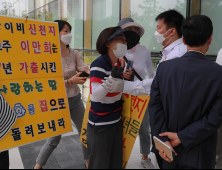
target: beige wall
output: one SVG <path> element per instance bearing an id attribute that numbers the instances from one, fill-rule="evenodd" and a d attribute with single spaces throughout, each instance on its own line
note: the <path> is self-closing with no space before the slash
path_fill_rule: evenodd
<path id="1" fill-rule="evenodd" d="M 191 3 L 192 1 L 191 6 L 191 17 L 193 15 L 200 14 L 201 10 L 200 12 L 201 6 L 201 0 L 192 0 Z"/>
<path id="2" fill-rule="evenodd" d="M 85 6 L 85 19 L 84 23 L 85 21 L 84 37 L 84 45 L 85 49 L 91 49 L 91 7 L 92 3 L 91 5 L 91 0 L 88 0 L 84 2 L 86 3 Z"/>
<path id="3" fill-rule="evenodd" d="M 131 0 L 122 0 L 122 12 L 121 17 L 124 18 L 129 17 L 130 1 Z"/>

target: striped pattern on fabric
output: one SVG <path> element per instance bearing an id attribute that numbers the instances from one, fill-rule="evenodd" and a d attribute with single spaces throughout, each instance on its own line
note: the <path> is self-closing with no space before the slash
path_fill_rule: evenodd
<path id="1" fill-rule="evenodd" d="M 17 117 L 15 112 L 13 110 L 5 100 L 1 93 L 0 94 L 0 140 L 8 133 L 16 121 Z"/>
<path id="2" fill-rule="evenodd" d="M 104 73 L 109 76 L 110 74 L 111 76 L 111 71 L 106 71 L 105 69 L 98 67 L 93 67 L 89 70 L 92 71 L 99 71 L 103 73 Z"/>
<path id="3" fill-rule="evenodd" d="M 91 128 L 95 125 L 97 129 L 109 128 L 113 126 L 119 122 L 121 118 L 122 106 L 122 93 L 107 93 L 107 95 L 102 99 L 98 102 L 97 103 L 94 99 L 94 95 L 95 96 L 101 95 L 97 92 L 98 93 L 93 93 L 92 88 L 92 83 L 97 83 L 102 84 L 102 79 L 103 81 L 105 77 L 109 77 L 111 74 L 112 69 L 113 65 L 108 55 L 107 54 L 99 57 L 91 64 L 90 75 L 90 85 L 91 107 L 89 113 L 89 117 L 88 124 Z M 119 65 L 120 67 L 120 62 Z"/>

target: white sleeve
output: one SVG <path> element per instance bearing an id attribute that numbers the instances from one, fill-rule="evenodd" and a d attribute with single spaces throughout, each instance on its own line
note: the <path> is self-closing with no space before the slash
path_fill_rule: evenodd
<path id="1" fill-rule="evenodd" d="M 153 79 L 146 79 L 142 81 L 140 81 L 138 80 L 134 82 L 126 81 L 124 81 L 124 89 L 123 93 L 124 93 L 136 96 L 143 95 L 150 95 L 151 86 L 153 81 Z"/>
<path id="2" fill-rule="evenodd" d="M 152 64 L 151 55 L 150 51 L 149 50 L 148 55 L 147 57 L 146 55 L 147 59 L 145 67 L 145 71 L 148 76 L 148 78 L 154 78 L 154 73 Z"/>
<path id="3" fill-rule="evenodd" d="M 102 84 L 95 82 L 91 82 L 91 93 L 93 93 L 89 96 L 91 96 L 91 100 L 95 102 L 101 102 L 101 100 L 105 98 L 108 93 L 106 90 L 107 89 L 105 89 L 101 86 Z"/>

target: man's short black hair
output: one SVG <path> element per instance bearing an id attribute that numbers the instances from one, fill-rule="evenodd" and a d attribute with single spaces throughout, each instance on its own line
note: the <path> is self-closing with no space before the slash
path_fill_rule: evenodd
<path id="1" fill-rule="evenodd" d="M 158 15 L 155 20 L 158 21 L 160 19 L 164 19 L 164 23 L 166 24 L 168 29 L 171 28 L 175 28 L 177 32 L 179 37 L 182 37 L 181 28 L 184 18 L 184 16 L 182 14 L 175 10 L 170 10 L 166 11 Z"/>
<path id="2" fill-rule="evenodd" d="M 188 46 L 193 47 L 198 47 L 203 45 L 208 41 L 211 36 L 213 32 L 213 25 L 211 20 L 209 17 L 202 15 L 194 15 L 190 17 L 189 17 L 183 22 L 181 30 L 185 41 Z"/>

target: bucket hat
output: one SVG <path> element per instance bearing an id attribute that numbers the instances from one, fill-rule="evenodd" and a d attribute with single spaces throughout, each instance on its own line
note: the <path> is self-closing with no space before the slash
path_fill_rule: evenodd
<path id="1" fill-rule="evenodd" d="M 118 26 L 119 26 L 123 29 L 125 29 L 129 27 L 137 27 L 138 29 L 138 33 L 140 36 L 141 37 L 144 35 L 145 31 L 143 27 L 139 24 L 135 22 L 134 21 L 132 18 L 123 18 L 123 19 L 119 21 Z"/>
<path id="2" fill-rule="evenodd" d="M 113 34 L 107 39 L 107 42 L 112 40 L 123 33 L 125 34 L 127 44 L 127 48 L 128 50 L 134 47 L 138 44 L 140 40 L 140 36 L 135 32 L 134 31 L 121 29 L 121 27 L 116 27 Z"/>

